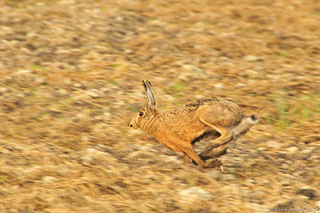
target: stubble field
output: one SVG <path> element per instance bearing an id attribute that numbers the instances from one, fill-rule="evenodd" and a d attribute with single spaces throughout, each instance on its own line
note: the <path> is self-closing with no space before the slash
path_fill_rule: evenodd
<path id="1" fill-rule="evenodd" d="M 173 0 L 149 0 L 141 1 L 121 0 L 109 1 L 97 0 L 87 1 L 65 0 L 58 1 L 18 0 L 0 0 L 0 212 L 231 212 L 267 212 L 274 208 L 320 208 L 320 26 L 320 2 L 315 0 L 300 1 L 202 0 L 179 1 Z M 158 99 L 160 110 L 164 111 L 200 98 L 228 97 L 237 101 L 247 115 L 256 114 L 262 121 L 229 149 L 229 153 L 221 158 L 227 174 L 215 169 L 205 169 L 183 165 L 181 154 L 170 151 L 142 132 L 130 129 L 128 125 L 131 118 L 147 102 L 141 84 L 141 79 L 148 79 L 153 83 Z"/>

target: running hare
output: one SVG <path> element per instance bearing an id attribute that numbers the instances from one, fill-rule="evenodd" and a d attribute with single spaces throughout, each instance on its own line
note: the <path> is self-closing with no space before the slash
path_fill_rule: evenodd
<path id="1" fill-rule="evenodd" d="M 216 158 L 226 153 L 229 142 L 234 141 L 239 137 L 247 132 L 254 124 L 258 123 L 258 118 L 254 114 L 246 118 L 238 105 L 232 101 L 220 98 L 215 98 L 200 100 L 188 104 L 183 107 L 174 110 L 163 112 L 158 112 L 155 94 L 150 81 L 142 81 L 148 100 L 148 105 L 139 111 L 135 117 L 130 121 L 130 126 L 134 128 L 140 128 L 150 135 L 154 137 L 161 143 L 166 146 L 171 150 L 185 153 L 183 158 L 185 163 L 192 161 L 203 168 L 211 168 L 217 166 L 216 161 L 205 161 L 211 158 Z M 198 155 L 193 148 L 194 143 L 202 139 L 210 136 L 216 138 L 213 142 L 208 144 L 202 152 Z"/>

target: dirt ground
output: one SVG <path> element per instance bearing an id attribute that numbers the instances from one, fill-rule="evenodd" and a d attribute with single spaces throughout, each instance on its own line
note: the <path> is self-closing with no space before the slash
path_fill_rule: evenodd
<path id="1" fill-rule="evenodd" d="M 24 213 L 39 212 L 251 212 L 266 212 L 291 208 L 320 211 L 320 1 L 312 0 L 255 1 L 251 0 L 190 0 L 186 1 L 170 0 L 82 0 L 39 1 L 35 0 L 0 0 L 0 212 Z M 181 154 L 170 151 L 142 132 L 128 128 L 129 120 L 147 102 L 141 84 L 141 79 L 148 79 L 153 83 L 158 99 L 160 110 L 164 111 L 197 99 L 216 96 L 232 98 L 237 101 L 247 115 L 256 114 L 262 121 L 230 147 L 228 154 L 221 157 L 226 174 L 216 169 L 205 169 L 183 165 Z"/>

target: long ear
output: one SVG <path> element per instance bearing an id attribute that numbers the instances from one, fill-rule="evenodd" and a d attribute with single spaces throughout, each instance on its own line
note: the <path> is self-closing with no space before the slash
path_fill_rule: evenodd
<path id="1" fill-rule="evenodd" d="M 157 110 L 157 106 L 156 101 L 154 90 L 153 90 L 151 82 L 147 80 L 145 81 L 142 80 L 142 84 L 145 89 L 146 93 L 147 96 L 149 101 L 148 104 L 148 109 L 149 107 L 152 111 L 156 111 Z"/>

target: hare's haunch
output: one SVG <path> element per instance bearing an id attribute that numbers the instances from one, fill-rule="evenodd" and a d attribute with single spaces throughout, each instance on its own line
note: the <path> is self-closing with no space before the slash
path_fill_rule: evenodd
<path id="1" fill-rule="evenodd" d="M 156 97 L 150 81 L 141 81 L 144 88 L 148 99 L 147 107 L 141 109 L 131 121 L 130 126 L 134 128 L 140 128 L 150 135 L 154 137 L 161 143 L 166 146 L 171 150 L 184 153 L 184 163 L 190 162 L 190 159 L 198 165 L 204 168 L 215 167 L 217 161 L 206 161 L 209 159 L 216 158 L 226 153 L 229 143 L 234 141 L 242 135 L 249 131 L 252 126 L 258 123 L 258 118 L 254 115 L 247 117 L 244 116 L 242 111 L 236 103 L 230 100 L 219 98 L 214 98 L 199 100 L 188 104 L 183 107 L 174 110 L 163 112 L 158 111 L 157 106 Z M 208 137 L 214 138 L 213 142 L 208 144 L 202 152 L 198 155 L 192 146 L 197 142 Z"/>

